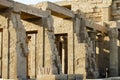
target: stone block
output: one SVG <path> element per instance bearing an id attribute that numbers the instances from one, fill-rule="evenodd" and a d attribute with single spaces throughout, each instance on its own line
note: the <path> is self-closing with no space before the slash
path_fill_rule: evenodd
<path id="1" fill-rule="evenodd" d="M 76 77 L 74 74 L 70 74 L 69 76 L 68 74 L 68 80 L 76 80 L 75 76 Z"/>
<path id="2" fill-rule="evenodd" d="M 60 75 L 60 80 L 67 80 L 67 77 L 69 76 L 65 75 Z"/>
<path id="3" fill-rule="evenodd" d="M 83 80 L 83 75 L 81 74 L 76 74 L 76 80 Z"/>
<path id="4" fill-rule="evenodd" d="M 60 77 L 60 75 L 56 75 L 55 78 L 55 80 L 61 80 Z"/>
<path id="5" fill-rule="evenodd" d="M 56 80 L 55 75 L 42 75 L 36 80 Z"/>

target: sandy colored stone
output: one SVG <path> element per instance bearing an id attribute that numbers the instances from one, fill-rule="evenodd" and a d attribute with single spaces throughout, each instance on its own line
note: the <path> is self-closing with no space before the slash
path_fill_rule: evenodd
<path id="1" fill-rule="evenodd" d="M 69 0 L 58 2 L 56 4 L 49 2 L 45 2 L 39 3 L 35 5 L 30 5 L 30 6 L 23 4 L 7 0 L 0 0 L 0 11 L 1 9 L 0 16 L 0 76 L 4 79 L 10 78 L 11 79 L 24 79 L 31 78 L 29 79 L 48 80 L 80 80 L 84 79 L 89 78 L 107 77 L 111 76 L 112 77 L 117 77 L 120 69 L 119 52 L 120 52 L 119 48 L 120 44 L 119 39 L 120 41 L 119 34 L 119 25 L 120 14 L 119 16 L 120 0 Z M 57 45 L 56 40 L 57 35 L 61 36 L 58 41 L 60 41 Z M 91 35 L 94 30 L 97 34 Z M 66 38 L 66 44 L 64 41 L 64 34 Z M 108 69 L 110 71 L 105 71 Z M 66 45 L 66 49 L 65 46 L 63 46 Z M 93 38 L 94 35 L 94 40 Z M 58 48 L 59 45 L 59 50 Z M 113 78 L 108 78 L 111 79 Z"/>

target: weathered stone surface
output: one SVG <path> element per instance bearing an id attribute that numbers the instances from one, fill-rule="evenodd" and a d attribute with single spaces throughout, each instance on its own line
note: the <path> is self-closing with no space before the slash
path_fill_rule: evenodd
<path id="1" fill-rule="evenodd" d="M 1 31 L 2 35 L 1 40 L 2 41 L 1 48 L 2 46 L 1 51 L 2 49 L 1 53 L 2 53 L 1 57 L 2 65 L 1 63 L 2 69 L 1 67 L 2 71 L 1 73 L 5 75 L 2 75 L 3 78 L 7 79 L 8 75 L 8 50 L 9 46 L 8 48 L 9 42 L 8 43 L 9 39 L 9 36 L 7 24 L 8 18 L 4 17 L 7 15 L 5 11 L 5 13 L 1 13 L 0 18 L 1 18 L 0 25 L 2 25 L 0 28 L 2 32 Z M 3 30 L 2 31 L 2 29 L 3 29 Z M 4 54 L 3 55 L 3 53 L 4 53 Z M 3 64 L 3 62 L 4 62 L 4 63 Z"/>
<path id="2" fill-rule="evenodd" d="M 76 80 L 76 75 L 68 75 L 68 80 Z"/>
<path id="3" fill-rule="evenodd" d="M 76 74 L 76 80 L 81 80 L 86 79 L 84 78 L 86 77 L 81 74 Z"/>
<path id="4" fill-rule="evenodd" d="M 56 80 L 55 77 L 55 75 L 42 75 L 37 79 L 40 80 Z"/>
<path id="5" fill-rule="evenodd" d="M 36 38 L 37 40 L 36 34 L 29 34 L 27 35 L 29 39 L 28 42 L 28 49 L 30 50 L 28 56 L 27 55 L 28 59 L 28 74 L 30 77 L 31 78 L 35 78 L 35 76 L 36 72 L 35 74 L 36 70 L 35 72 L 36 67 L 36 63 L 35 65 L 36 61 Z"/>
<path id="6" fill-rule="evenodd" d="M 26 38 L 26 34 L 23 24 L 22 26 L 22 22 L 20 20 L 20 16 L 19 14 L 11 13 L 10 18 L 11 22 L 9 27 L 10 33 L 10 54 L 11 52 L 10 57 L 10 78 L 12 79 L 17 78 L 21 78 L 19 79 L 24 78 L 26 78 L 26 57 L 28 53 L 28 50 L 26 40 L 27 40 Z"/>
<path id="7" fill-rule="evenodd" d="M 0 43 L 0 76 L 2 76 L 2 32 L 0 32 L 0 40 L 1 38 Z"/>
<path id="8" fill-rule="evenodd" d="M 68 79 L 68 75 L 60 75 L 60 80 L 67 80 Z"/>
<path id="9" fill-rule="evenodd" d="M 4 62 L 2 65 L 2 70 L 5 70 L 1 72 L 3 73 L 1 74 L 5 74 L 1 76 L 3 77 L 1 78 L 7 79 L 8 77 L 8 60 L 9 62 L 8 58 L 8 54 L 9 50 L 8 52 L 9 42 L 8 44 L 9 40 L 9 35 L 7 27 L 6 29 L 3 29 L 3 53 L 5 53 L 1 56 L 4 56 L 2 58 L 2 62 Z"/>
<path id="10" fill-rule="evenodd" d="M 118 49 L 117 44 L 118 34 L 118 30 L 115 28 L 111 29 L 109 29 L 108 32 L 110 39 L 110 75 L 114 77 L 118 76 Z"/>
<path id="11" fill-rule="evenodd" d="M 4 79 L 10 78 L 11 79 L 25 79 L 30 78 L 28 79 L 53 80 L 82 80 L 88 78 L 108 77 L 111 76 L 118 76 L 120 68 L 119 64 L 120 66 L 119 55 L 118 56 L 120 44 L 119 43 L 119 21 L 120 17 L 119 13 L 120 1 L 118 0 L 69 0 L 57 3 L 61 5 L 61 6 L 55 4 L 50 2 L 41 3 L 36 5 L 39 9 L 9 0 L 0 0 L 0 76 Z M 105 37 L 100 37 L 102 33 Z M 56 39 L 57 36 L 61 36 L 60 37 Z M 91 31 L 96 31 L 95 33 Z M 58 39 L 58 43 L 56 43 L 57 41 Z M 108 78 L 111 79 L 113 78 Z"/>
<path id="12" fill-rule="evenodd" d="M 48 10 L 46 9 L 50 10 L 53 15 L 63 18 L 74 18 L 75 16 L 75 14 L 70 10 L 62 7 L 53 3 L 49 2 L 41 2 L 43 3 L 39 3 L 35 5 L 35 7 L 39 8 L 38 7 L 43 9 L 44 10 Z"/>

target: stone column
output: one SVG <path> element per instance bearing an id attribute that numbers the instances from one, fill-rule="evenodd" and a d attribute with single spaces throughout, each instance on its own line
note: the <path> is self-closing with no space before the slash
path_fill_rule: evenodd
<path id="1" fill-rule="evenodd" d="M 90 31 L 89 34 L 91 40 L 92 46 L 91 44 L 92 49 L 91 58 L 93 65 L 92 63 L 92 67 L 94 71 L 93 74 L 94 72 L 94 78 L 97 78 L 98 76 L 98 68 L 96 62 L 96 32 L 94 31 Z"/>
<path id="2" fill-rule="evenodd" d="M 109 29 L 108 32 L 110 40 L 110 76 L 114 77 L 117 76 L 118 76 L 118 48 L 117 44 L 118 34 L 118 30 L 115 28 L 111 28 L 113 29 Z"/>
<path id="3" fill-rule="evenodd" d="M 96 52 L 96 32 L 95 31 L 91 31 L 90 30 L 89 35 L 92 41 L 93 46 L 93 50 L 95 54 Z"/>
<path id="4" fill-rule="evenodd" d="M 97 63 L 99 71 L 100 74 L 103 70 L 104 72 L 103 68 L 104 70 L 104 67 L 102 63 L 104 61 L 103 58 L 104 54 L 103 56 L 104 52 L 103 54 L 103 48 L 104 42 L 103 41 L 105 36 L 103 35 L 105 34 L 99 34 L 97 35 L 98 37 L 97 43 L 98 49 L 96 49 L 96 53 L 98 54 L 97 59 Z"/>

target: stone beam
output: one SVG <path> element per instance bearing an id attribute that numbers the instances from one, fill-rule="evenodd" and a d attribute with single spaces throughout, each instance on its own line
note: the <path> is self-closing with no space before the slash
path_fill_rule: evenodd
<path id="1" fill-rule="evenodd" d="M 68 17 L 73 18 L 75 17 L 74 13 L 70 10 L 66 8 L 60 6 L 50 2 L 46 2 L 48 3 L 48 7 L 53 13 L 53 14 L 57 15 L 56 16 L 58 15 L 54 13 L 56 12 L 56 13 L 60 14 L 58 16 L 61 15 L 62 15 L 67 18 L 67 17 L 70 18 Z"/>
<path id="2" fill-rule="evenodd" d="M 63 18 L 74 18 L 75 17 L 74 13 L 70 10 L 66 8 L 60 6 L 56 4 L 49 2 L 44 2 L 40 4 L 38 4 L 39 8 L 41 7 L 43 10 L 48 10 L 46 9 L 50 10 L 53 15 Z"/>
<path id="3" fill-rule="evenodd" d="M 91 28 L 97 31 L 99 31 L 103 33 L 107 33 L 107 27 L 106 27 L 103 25 L 101 25 L 97 23 L 87 19 L 83 16 L 78 14 L 76 14 L 75 18 L 79 19 L 78 20 L 79 23 L 79 20 L 86 21 L 84 22 L 86 27 Z M 82 22 L 81 25 L 83 24 Z M 79 28 L 78 24 L 77 25 Z M 78 29 L 77 28 L 77 30 L 78 30 Z"/>
<path id="4" fill-rule="evenodd" d="M 3 6 L 5 9 L 5 7 L 9 7 L 12 6 L 12 2 L 11 2 L 7 0 L 0 0 L 0 6 Z"/>
<path id="5" fill-rule="evenodd" d="M 0 6 L 3 8 L 8 8 L 12 7 L 16 8 L 14 9 L 15 13 L 17 9 L 19 9 L 21 13 L 26 13 L 27 15 L 30 14 L 28 15 L 33 15 L 37 17 L 45 17 L 49 15 L 50 14 L 46 12 L 41 10 L 28 5 L 23 4 L 13 1 L 4 0 L 0 0 Z M 14 7 L 14 6 L 15 6 L 16 7 Z"/>
<path id="6" fill-rule="evenodd" d="M 107 33 L 107 28 L 106 27 L 101 25 L 89 20 L 85 20 L 86 22 L 86 26 L 95 30 L 99 31 L 103 33 Z"/>
<path id="7" fill-rule="evenodd" d="M 31 6 L 23 4 L 17 2 L 13 3 L 15 4 L 15 6 L 19 8 L 21 12 L 27 13 L 38 17 L 45 17 L 49 15 L 50 14 L 46 12 Z"/>

